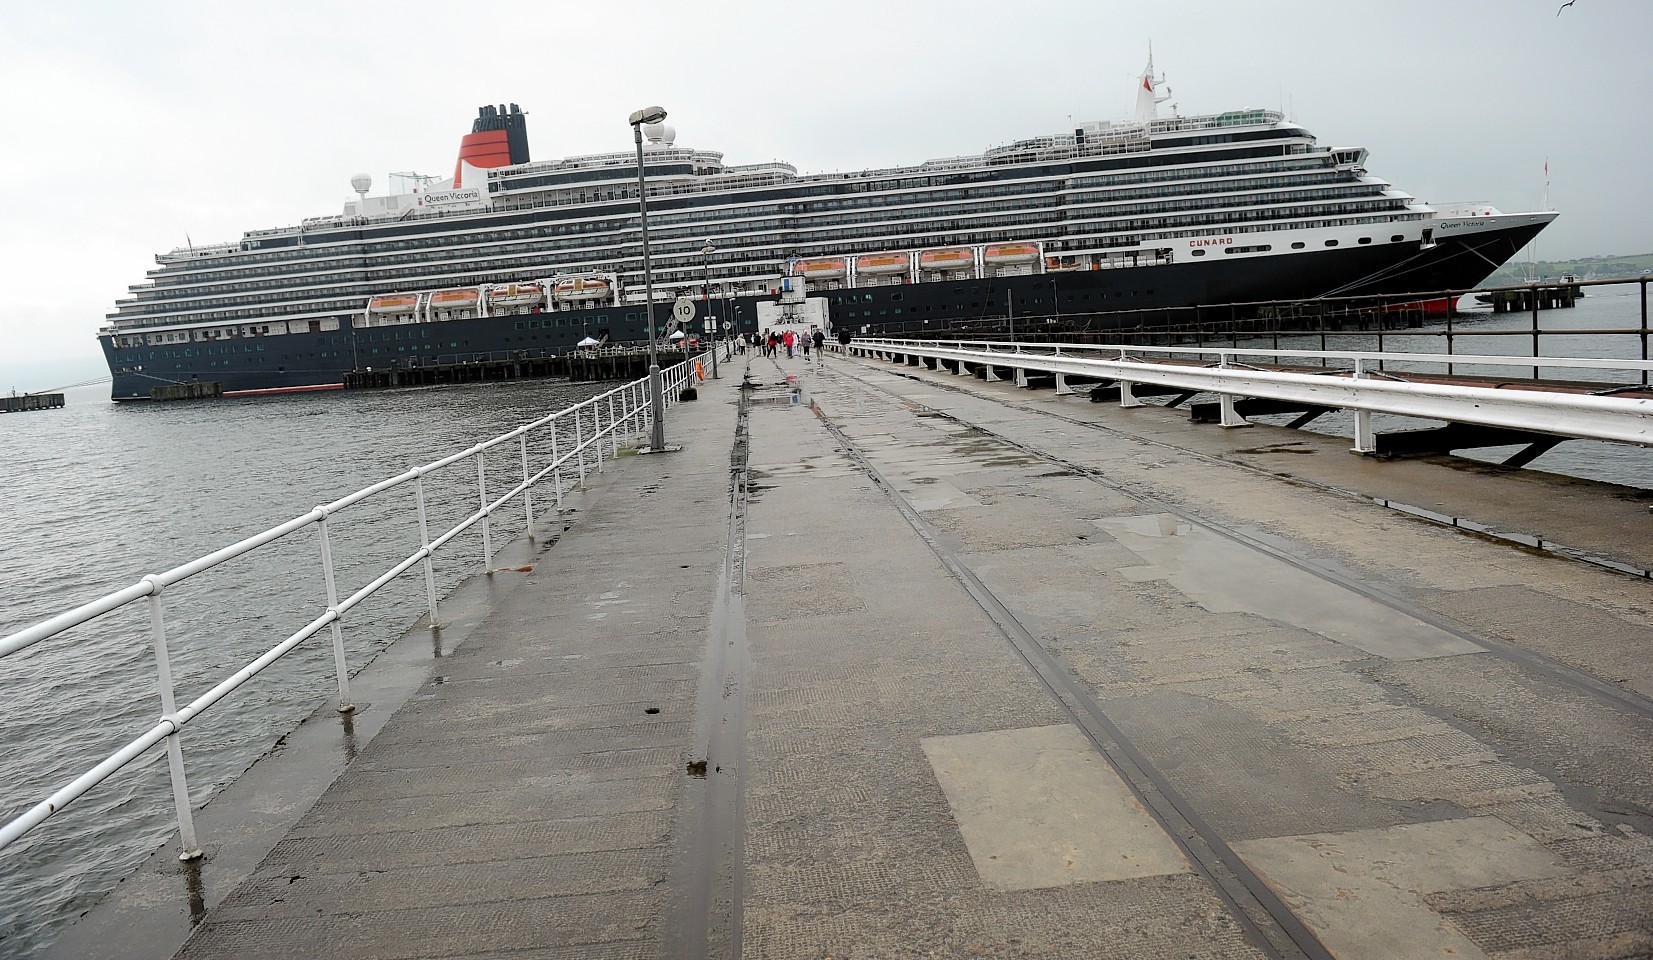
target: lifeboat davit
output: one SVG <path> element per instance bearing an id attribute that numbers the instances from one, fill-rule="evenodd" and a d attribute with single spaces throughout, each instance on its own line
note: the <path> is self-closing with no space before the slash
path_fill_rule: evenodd
<path id="1" fill-rule="evenodd" d="M 477 287 L 438 290 L 430 295 L 429 308 L 434 311 L 440 310 L 472 309 L 476 307 L 480 298 L 480 291 Z"/>
<path id="2" fill-rule="evenodd" d="M 856 257 L 856 268 L 858 273 L 869 275 L 887 275 L 904 274 L 910 271 L 910 257 L 905 254 L 876 254 Z"/>
<path id="3" fill-rule="evenodd" d="M 974 252 L 965 246 L 956 248 L 940 248 L 922 251 L 919 257 L 920 269 L 927 271 L 944 271 L 948 272 L 974 269 Z"/>
<path id="4" fill-rule="evenodd" d="M 509 283 L 496 286 L 489 290 L 487 297 L 490 306 L 494 308 L 514 308 L 537 305 L 542 302 L 544 295 L 543 291 L 538 285 L 530 283 Z"/>
<path id="5" fill-rule="evenodd" d="M 415 311 L 418 305 L 419 299 L 418 294 L 395 294 L 372 297 L 367 308 L 370 314 L 383 314 L 406 313 Z"/>
<path id="6" fill-rule="evenodd" d="M 610 282 L 604 277 L 573 277 L 559 280 L 553 288 L 554 296 L 560 301 L 589 301 L 609 297 L 612 288 Z"/>
<path id="7" fill-rule="evenodd" d="M 1037 245 L 1030 243 L 1007 243 L 987 246 L 984 251 L 984 262 L 995 266 L 1038 262 L 1040 255 L 1040 251 Z"/>
<path id="8" fill-rule="evenodd" d="M 794 265 L 794 275 L 805 277 L 812 280 L 824 280 L 844 278 L 847 274 L 846 259 L 841 258 L 821 258 L 796 261 Z"/>

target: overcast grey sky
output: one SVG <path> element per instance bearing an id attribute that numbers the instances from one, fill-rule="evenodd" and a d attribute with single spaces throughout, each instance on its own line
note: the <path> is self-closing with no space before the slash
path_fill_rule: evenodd
<path id="1" fill-rule="evenodd" d="M 459 140 L 482 103 L 518 102 L 527 112 L 534 159 L 630 149 L 629 112 L 650 103 L 667 107 L 680 144 L 723 152 L 731 164 L 783 158 L 805 173 L 908 164 L 1129 114 L 1148 46 L 1186 115 L 1254 106 L 1284 109 L 1327 144 L 1368 146 L 1369 170 L 1426 201 L 1487 200 L 1509 212 L 1540 207 L 1549 161 L 1549 202 L 1562 216 L 1539 240 L 1540 258 L 1653 252 L 1652 153 L 1653 1 L 1579 0 L 1557 17 L 1560 0 L 1233 0 L 1206 2 L 1083 0 L 880 0 L 496 3 L 171 0 L 154 4 L 66 2 L 14 6 L 0 24 L 0 165 L 9 186 L 0 221 L 0 265 L 10 297 L 0 312 L 0 389 L 43 389 L 106 373 L 94 336 L 116 298 L 154 266 L 153 254 L 341 211 L 353 172 L 371 172 L 379 194 L 392 170 L 451 176 Z"/>

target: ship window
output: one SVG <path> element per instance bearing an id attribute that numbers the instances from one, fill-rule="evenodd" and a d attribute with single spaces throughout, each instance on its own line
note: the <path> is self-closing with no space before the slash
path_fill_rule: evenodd
<path id="1" fill-rule="evenodd" d="M 1338 241 L 1334 239 L 1329 239 L 1324 242 L 1325 247 L 1334 247 L 1338 245 Z"/>
<path id="2" fill-rule="evenodd" d="M 1391 242 L 1400 242 L 1404 241 L 1404 235 L 1391 235 Z"/>
<path id="3" fill-rule="evenodd" d="M 1306 245 L 1303 241 L 1292 242 L 1291 247 L 1293 249 L 1304 249 Z"/>
<path id="4" fill-rule="evenodd" d="M 1197 249 L 1192 251 L 1191 255 L 1194 257 L 1202 257 L 1206 255 L 1206 251 L 1203 249 Z"/>
<path id="5" fill-rule="evenodd" d="M 519 330 L 524 329 L 524 323 L 520 321 L 514 323 L 514 329 Z"/>
<path id="6" fill-rule="evenodd" d="M 1363 237 L 1359 238 L 1358 243 L 1362 245 L 1367 245 L 1372 242 L 1370 237 Z"/>

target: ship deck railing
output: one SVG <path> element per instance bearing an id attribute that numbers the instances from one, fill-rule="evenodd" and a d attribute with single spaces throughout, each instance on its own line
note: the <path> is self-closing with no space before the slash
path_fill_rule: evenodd
<path id="1" fill-rule="evenodd" d="M 650 430 L 650 417 L 665 414 L 650 409 L 648 379 L 633 381 L 474 445 L 360 489 L 254 535 L 63 612 L 0 639 L 0 659 L 14 656 L 140 601 L 146 602 L 161 705 L 160 715 L 117 750 L 0 827 L 0 850 L 9 846 L 126 767 L 161 746 L 167 754 L 180 839 L 180 861 L 203 856 L 194 823 L 179 734 L 189 724 L 298 647 L 326 633 L 330 638 L 339 712 L 353 711 L 342 629 L 351 611 L 401 576 L 422 568 L 429 626 L 441 624 L 432 560 L 441 550 L 458 551 L 462 534 L 477 532 L 481 571 L 490 571 L 495 555 L 492 528 L 507 508 L 522 509 L 523 533 L 532 540 L 536 531 L 534 491 L 546 489 L 561 519 L 565 494 Z M 318 536 L 316 561 L 325 590 L 314 602 L 318 611 L 308 622 L 189 702 L 177 703 L 164 599 L 191 578 L 313 528 Z M 392 508 L 375 499 L 391 490 L 410 491 L 413 502 L 401 508 L 417 516 L 419 547 L 351 592 L 336 581 L 335 550 L 329 523 L 372 501 L 367 513 L 377 516 Z M 520 465 L 521 479 L 501 494 L 490 488 L 485 465 L 489 454 Z M 664 402 L 669 408 L 692 377 L 692 359 L 662 370 Z M 464 511 L 456 523 L 433 536 L 427 523 L 431 506 Z M 427 499 L 425 479 L 446 473 L 453 490 L 449 499 Z M 475 486 L 450 474 L 474 467 Z M 223 606 L 234 598 L 213 597 L 213 606 Z"/>

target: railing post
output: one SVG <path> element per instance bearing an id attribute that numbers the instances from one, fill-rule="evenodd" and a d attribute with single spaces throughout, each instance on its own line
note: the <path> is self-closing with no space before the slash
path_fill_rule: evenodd
<path id="1" fill-rule="evenodd" d="M 567 528 L 563 504 L 563 483 L 561 471 L 559 448 L 559 434 L 560 426 L 554 419 L 551 425 L 551 455 L 553 467 L 552 477 L 554 486 L 556 509 L 561 530 L 566 531 Z"/>
<path id="2" fill-rule="evenodd" d="M 578 408 L 574 410 L 575 448 L 577 458 L 579 481 L 583 488 L 586 480 L 586 468 L 584 454 L 583 426 Z"/>
<path id="3" fill-rule="evenodd" d="M 195 832 L 179 737 L 178 722 L 173 720 L 174 730 L 165 738 L 173 796 L 179 823 L 181 849 L 177 858 L 181 861 L 190 861 L 204 856 Z M 160 596 L 162 588 L 152 575 L 144 579 L 152 586 L 149 600 L 152 639 L 157 661 L 158 685 L 161 699 L 163 719 L 173 718 L 177 711 Z"/>
<path id="4" fill-rule="evenodd" d="M 423 479 L 424 472 L 421 467 L 416 475 L 415 483 L 420 539 L 421 545 L 424 552 L 423 569 L 427 595 L 427 602 L 430 628 L 435 629 L 440 627 L 435 586 L 433 563 L 428 532 L 426 504 L 424 492 Z"/>
<path id="5" fill-rule="evenodd" d="M 1451 312 L 1449 311 L 1446 318 L 1445 328 L 1446 354 L 1450 357 L 1453 353 L 1453 338 L 1454 338 Z M 1454 364 L 1448 362 L 1446 373 L 1448 377 L 1454 375 Z"/>
<path id="6" fill-rule="evenodd" d="M 625 390 L 624 399 L 624 408 L 627 412 L 626 418 L 626 434 L 629 441 L 640 433 L 639 420 L 639 406 L 636 396 L 637 386 L 634 384 Z"/>
<path id="7" fill-rule="evenodd" d="M 1354 452 L 1363 454 L 1375 452 L 1376 447 L 1371 410 L 1356 409 L 1354 413 Z M 1354 362 L 1354 379 L 1358 380 L 1364 378 L 1364 367 L 1363 358 L 1357 357 Z"/>
<path id="8" fill-rule="evenodd" d="M 519 437 L 519 447 L 523 472 L 526 531 L 527 538 L 530 542 L 534 541 L 532 494 L 530 479 L 529 461 L 526 438 L 528 432 L 524 431 Z"/>
<path id="9" fill-rule="evenodd" d="M 1644 278 L 1640 282 L 1640 293 L 1641 325 L 1640 336 L 1641 358 L 1644 362 L 1649 359 L 1648 297 L 1648 280 Z M 1649 371 L 1644 368 L 1641 372 L 1641 382 L 1645 387 L 1649 382 Z"/>
<path id="10" fill-rule="evenodd" d="M 603 437 L 601 428 L 599 407 L 594 402 L 591 406 L 593 415 L 592 436 L 594 451 L 596 458 L 596 469 L 599 473 L 603 471 L 604 455 Z"/>
<path id="11" fill-rule="evenodd" d="M 477 466 L 477 476 L 479 499 L 479 511 L 482 516 L 482 534 L 484 558 L 484 571 L 491 575 L 491 559 L 492 555 L 490 515 L 487 508 L 487 497 L 485 479 L 485 450 L 479 449 L 476 454 Z"/>
<path id="12" fill-rule="evenodd" d="M 616 416 L 614 396 L 611 392 L 607 399 L 611 456 L 617 457 L 619 450 L 619 422 Z"/>
<path id="13" fill-rule="evenodd" d="M 1531 316 L 1532 357 L 1536 360 L 1540 355 L 1540 324 L 1538 298 L 1534 295 Z M 1539 379 L 1541 375 L 1540 367 L 1535 364 L 1532 368 L 1532 376 L 1535 381 Z"/>
<path id="14" fill-rule="evenodd" d="M 347 714 L 355 709 L 350 697 L 347 671 L 340 622 L 341 616 L 337 611 L 338 602 L 334 566 L 331 550 L 327 515 L 323 508 L 317 507 L 322 514 L 319 524 L 319 535 L 328 608 L 335 616 L 330 625 L 339 697 L 338 712 Z"/>

